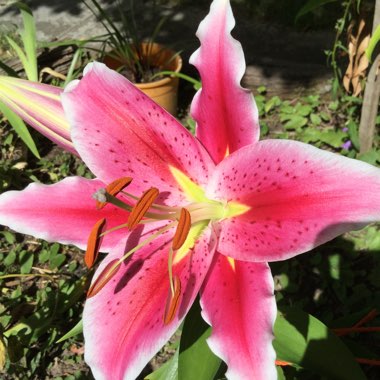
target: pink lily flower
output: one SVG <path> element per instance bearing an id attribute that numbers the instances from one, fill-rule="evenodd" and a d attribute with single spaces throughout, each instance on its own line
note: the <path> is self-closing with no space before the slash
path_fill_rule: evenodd
<path id="1" fill-rule="evenodd" d="M 85 358 L 96 379 L 135 379 L 151 358 L 176 331 L 199 292 L 203 318 L 214 328 L 207 344 L 228 364 L 227 379 L 277 379 L 272 329 L 276 314 L 273 281 L 267 262 L 287 259 L 307 251 L 343 233 L 380 219 L 380 170 L 370 165 L 327 152 L 299 142 L 282 140 L 258 141 L 259 131 L 258 115 L 252 95 L 240 86 L 245 64 L 241 45 L 229 35 L 235 21 L 228 0 L 213 0 L 209 14 L 197 29 L 201 47 L 190 59 L 200 72 L 203 86 L 194 99 L 191 112 L 197 123 L 197 138 L 193 136 L 169 114 L 159 107 L 119 74 L 98 63 L 87 65 L 83 79 L 70 84 L 61 98 L 71 129 L 71 138 L 77 151 L 97 179 L 68 178 L 54 185 L 31 184 L 23 192 L 11 191 L 0 196 L 0 223 L 19 231 L 52 241 L 73 244 L 86 249 L 86 264 L 92 266 L 98 250 L 109 252 L 97 270 L 84 309 Z M 97 203 L 91 198 L 95 192 Z"/>

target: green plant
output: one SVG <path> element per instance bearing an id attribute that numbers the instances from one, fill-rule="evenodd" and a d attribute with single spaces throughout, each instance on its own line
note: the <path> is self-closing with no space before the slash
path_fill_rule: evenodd
<path id="1" fill-rule="evenodd" d="M 145 39 L 142 30 L 142 25 L 137 23 L 136 14 L 145 14 L 146 9 L 150 9 L 149 14 L 156 18 L 159 10 L 156 0 L 144 1 L 140 3 L 133 0 L 129 0 L 127 6 L 123 6 L 120 0 L 116 1 L 117 14 L 121 18 L 119 22 L 115 20 L 111 12 L 106 11 L 102 5 L 96 0 L 83 0 L 84 3 L 99 20 L 108 33 L 100 37 L 103 41 L 102 56 L 107 56 L 119 62 L 119 66 L 116 71 L 122 72 L 136 83 L 150 82 L 152 78 L 160 69 L 156 67 L 150 56 L 150 52 L 158 34 L 167 17 L 160 17 L 157 23 L 150 21 L 153 26 L 150 30 L 149 37 Z M 168 63 L 174 59 L 177 54 L 173 54 L 169 59 Z M 142 23 L 143 17 L 140 17 L 138 22 Z"/>
<path id="2" fill-rule="evenodd" d="M 372 59 L 372 55 L 375 48 L 379 42 L 380 40 L 380 25 L 378 25 L 375 30 L 371 38 L 368 46 L 366 50 L 366 55 L 369 61 L 373 60 Z"/>

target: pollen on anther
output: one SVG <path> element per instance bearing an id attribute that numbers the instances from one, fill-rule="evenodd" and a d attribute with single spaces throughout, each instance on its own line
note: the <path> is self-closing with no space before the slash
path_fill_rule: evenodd
<path id="1" fill-rule="evenodd" d="M 84 260 L 87 267 L 90 268 L 93 266 L 98 256 L 100 246 L 101 242 L 101 238 L 100 236 L 104 228 L 106 221 L 104 217 L 96 222 L 91 231 L 88 239 L 86 252 L 85 253 Z"/>
<path id="2" fill-rule="evenodd" d="M 133 208 L 127 221 L 127 225 L 130 230 L 137 226 L 138 224 L 152 205 L 158 196 L 159 192 L 157 188 L 152 187 L 148 190 L 144 192 L 142 196 Z"/>
<path id="3" fill-rule="evenodd" d="M 182 207 L 177 227 L 175 234 L 173 238 L 172 246 L 173 250 L 177 250 L 181 248 L 181 247 L 185 242 L 189 233 L 191 225 L 191 218 L 190 213 L 187 209 L 183 208 Z"/>
<path id="4" fill-rule="evenodd" d="M 118 271 L 120 267 L 120 263 L 118 259 L 114 259 L 108 263 L 100 274 L 91 286 L 87 294 L 87 298 L 89 298 L 95 296 L 115 275 Z"/>
<path id="5" fill-rule="evenodd" d="M 174 292 L 173 294 L 171 290 L 169 287 L 169 292 L 164 315 L 164 324 L 166 325 L 173 321 L 174 318 L 179 307 L 180 302 L 181 290 L 181 282 L 178 276 L 173 277 Z"/>

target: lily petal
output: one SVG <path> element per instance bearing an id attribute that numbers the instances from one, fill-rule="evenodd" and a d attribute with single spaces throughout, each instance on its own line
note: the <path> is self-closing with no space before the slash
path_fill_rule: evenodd
<path id="1" fill-rule="evenodd" d="M 218 255 L 215 263 L 208 275 L 201 294 L 202 317 L 213 327 L 211 337 L 207 340 L 211 350 L 223 360 L 228 366 L 226 377 L 231 380 L 241 380 L 245 379 L 266 380 L 277 379 L 275 364 L 276 355 L 272 345 L 273 335 L 273 327 L 276 316 L 276 307 L 273 280 L 269 267 L 266 263 L 250 263 L 231 260 L 222 255 Z"/>
<path id="2" fill-rule="evenodd" d="M 242 149 L 226 158 L 216 169 L 208 191 L 218 198 L 237 201 L 250 207 L 250 210 L 234 218 L 226 219 L 220 223 L 221 228 L 219 252 L 244 261 L 270 261 L 286 259 L 307 251 L 345 232 L 360 228 L 369 223 L 380 219 L 380 170 L 374 166 L 331 153 L 299 142 L 282 140 L 266 140 Z"/>
<path id="3" fill-rule="evenodd" d="M 240 82 L 246 68 L 243 51 L 240 43 L 232 37 L 230 33 L 234 26 L 235 22 L 229 1 L 223 0 L 214 0 L 211 6 L 209 15 L 201 22 L 197 34 L 202 46 L 191 56 L 190 62 L 196 66 L 201 75 L 202 87 L 196 95 L 192 104 L 191 113 L 197 124 L 196 134 L 205 146 L 216 163 L 220 162 L 227 154 L 233 152 L 241 147 L 257 142 L 259 138 L 259 132 L 258 111 L 252 95 L 250 91 L 241 87 Z"/>
<path id="4" fill-rule="evenodd" d="M 25 121 L 42 134 L 66 150 L 77 155 L 77 154 L 70 137 L 70 128 L 64 114 L 60 99 L 60 95 L 64 89 L 54 86 L 38 83 L 16 78 L 0 76 L 0 100 Z"/>
<path id="5" fill-rule="evenodd" d="M 22 191 L 9 191 L 0 195 L 0 224 L 8 226 L 18 232 L 31 235 L 40 238 L 65 244 L 73 244 L 83 249 L 86 247 L 88 237 L 94 225 L 99 219 L 107 218 L 107 227 L 111 228 L 126 222 L 128 216 L 127 212 L 110 205 L 101 210 L 96 209 L 96 201 L 91 197 L 98 189 L 106 187 L 100 180 L 90 180 L 79 177 L 70 177 L 53 185 L 31 184 Z M 101 251 L 106 251 L 120 241 L 120 239 L 126 236 L 126 228 L 106 235 L 102 242 Z"/>
<path id="6" fill-rule="evenodd" d="M 202 145 L 173 117 L 139 90 L 124 77 L 99 63 L 94 63 L 87 66 L 82 80 L 69 85 L 62 97 L 64 108 L 72 129 L 72 139 L 76 148 L 87 165 L 96 176 L 107 183 L 126 175 L 134 178 L 129 188 L 136 194 L 143 192 L 150 185 L 156 187 L 173 201 L 180 202 L 184 197 L 170 170 L 171 166 L 180 170 L 194 180 L 198 178 L 201 183 L 207 181 L 209 169 L 213 166 L 212 160 Z"/>
<path id="7" fill-rule="evenodd" d="M 179 299 L 179 307 L 169 324 L 164 323 L 165 308 L 170 290 L 168 270 L 168 257 L 171 241 L 169 234 L 161 235 L 150 244 L 142 248 L 128 259 L 100 292 L 86 301 L 83 318 L 86 349 L 85 354 L 86 361 L 90 366 L 96 379 L 111 380 L 122 380 L 135 379 L 148 362 L 177 329 L 194 300 L 205 277 L 212 259 L 216 241 L 209 227 L 203 234 L 190 254 L 173 266 L 173 275 L 179 278 L 182 292 Z M 142 238 L 149 238 L 150 231 L 146 235 L 141 226 L 129 235 L 127 246 L 120 244 L 108 254 L 101 264 L 94 277 L 95 279 L 110 262 L 119 258 Z"/>

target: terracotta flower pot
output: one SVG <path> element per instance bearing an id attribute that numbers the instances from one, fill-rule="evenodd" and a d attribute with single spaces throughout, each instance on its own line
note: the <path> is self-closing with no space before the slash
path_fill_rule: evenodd
<path id="1" fill-rule="evenodd" d="M 157 103 L 173 115 L 176 115 L 177 111 L 178 87 L 179 78 L 173 76 L 171 77 L 167 76 L 162 79 L 145 83 L 136 83 L 135 85 Z M 178 72 L 182 69 L 182 60 L 180 56 L 173 51 L 159 44 L 155 43 L 151 44 L 143 43 L 142 48 L 142 54 L 149 57 L 149 61 L 153 67 L 157 67 L 158 71 L 162 71 L 166 70 Z M 104 63 L 110 68 L 116 70 L 122 66 L 124 66 L 122 60 L 118 60 L 113 56 L 105 56 Z"/>

